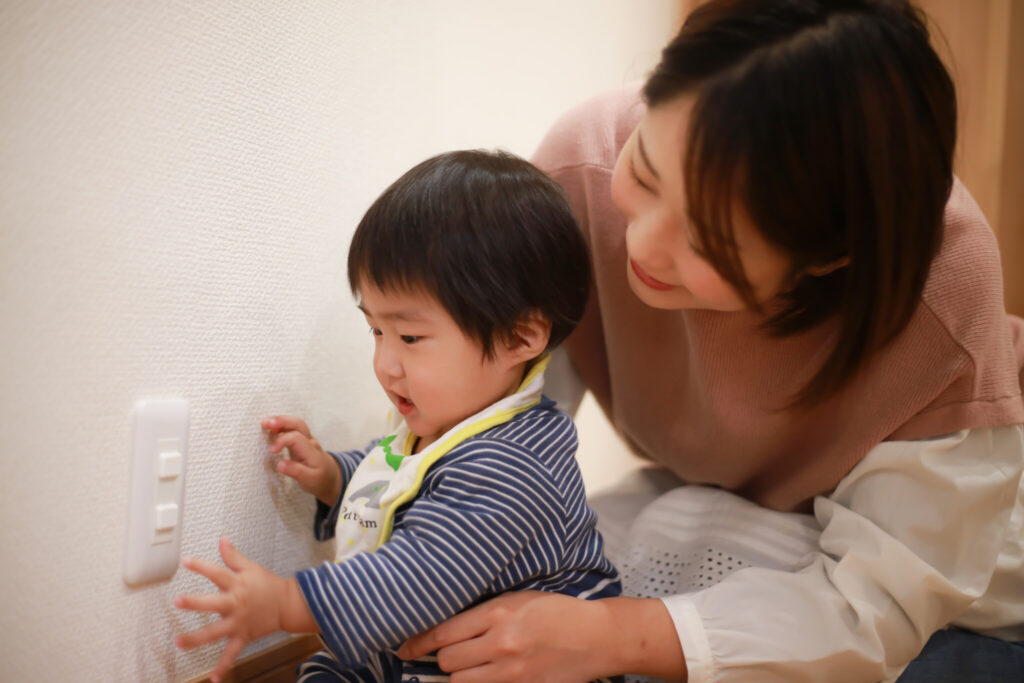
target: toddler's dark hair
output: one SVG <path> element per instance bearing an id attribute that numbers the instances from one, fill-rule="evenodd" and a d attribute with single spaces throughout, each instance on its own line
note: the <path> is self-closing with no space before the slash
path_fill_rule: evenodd
<path id="1" fill-rule="evenodd" d="M 467 150 L 440 154 L 417 165 L 388 187 L 367 211 L 354 233 L 348 257 L 348 275 L 352 293 L 358 297 L 362 284 L 369 283 L 382 291 L 422 291 L 436 298 L 465 334 L 480 343 L 486 357 L 492 357 L 496 340 L 514 340 L 516 324 L 527 315 L 540 314 L 552 324 L 548 349 L 560 344 L 580 320 L 587 299 L 590 274 L 586 244 L 560 187 L 530 163 L 505 151 Z"/>

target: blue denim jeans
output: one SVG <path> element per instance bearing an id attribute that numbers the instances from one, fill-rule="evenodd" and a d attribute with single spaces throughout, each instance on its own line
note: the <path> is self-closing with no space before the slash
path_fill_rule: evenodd
<path id="1" fill-rule="evenodd" d="M 929 640 L 918 657 L 909 664 L 896 683 L 1006 683 L 1024 680 L 1024 642 L 1009 642 L 980 635 L 957 628 L 949 628 L 935 633 Z"/>

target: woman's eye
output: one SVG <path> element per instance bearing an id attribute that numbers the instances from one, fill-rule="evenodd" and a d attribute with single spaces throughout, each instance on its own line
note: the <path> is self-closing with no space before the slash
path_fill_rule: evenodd
<path id="1" fill-rule="evenodd" d="M 631 177 L 636 184 L 648 192 L 654 192 L 643 180 L 642 181 L 636 172 L 635 166 L 632 158 L 628 158 L 628 170 Z"/>
<path id="2" fill-rule="evenodd" d="M 420 338 L 419 336 L 407 335 L 401 335 L 401 339 L 404 343 L 408 344 L 412 344 L 418 341 Z"/>
<path id="3" fill-rule="evenodd" d="M 690 250 L 694 255 L 703 260 L 708 260 L 707 254 L 701 248 L 696 245 L 691 241 L 688 241 L 688 246 Z"/>

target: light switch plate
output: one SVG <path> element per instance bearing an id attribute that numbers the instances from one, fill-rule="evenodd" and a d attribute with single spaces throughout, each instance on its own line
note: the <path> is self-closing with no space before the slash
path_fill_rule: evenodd
<path id="1" fill-rule="evenodd" d="M 125 583 L 137 585 L 172 577 L 179 564 L 183 514 L 184 483 L 187 464 L 189 403 L 185 398 L 137 401 L 133 411 L 132 471 L 127 533 L 123 572 Z"/>

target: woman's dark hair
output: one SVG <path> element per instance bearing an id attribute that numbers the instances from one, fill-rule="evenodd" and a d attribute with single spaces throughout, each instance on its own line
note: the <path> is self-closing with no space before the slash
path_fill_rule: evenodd
<path id="1" fill-rule="evenodd" d="M 753 308 L 758 308 L 737 252 L 732 223 L 735 208 L 740 207 L 766 239 L 792 257 L 791 289 L 784 294 L 783 307 L 767 320 L 767 330 L 781 337 L 801 332 L 834 315 L 838 320 L 838 337 L 829 357 L 791 405 L 804 405 L 832 394 L 848 381 L 869 356 L 902 331 L 917 308 L 932 260 L 941 244 L 944 208 L 951 190 L 957 112 L 953 82 L 931 45 L 923 15 L 902 0 L 719 0 L 703 5 L 691 14 L 643 88 L 643 97 L 651 108 L 685 95 L 695 96 L 682 164 L 689 215 L 698 244 L 716 269 Z M 847 261 L 847 265 L 822 276 L 807 275 L 807 270 Z"/>
<path id="2" fill-rule="evenodd" d="M 579 321 L 587 299 L 590 273 L 586 244 L 560 187 L 530 163 L 508 152 L 475 150 L 445 153 L 422 162 L 398 179 L 372 204 L 355 231 L 348 256 L 348 279 L 354 296 L 366 281 L 383 291 L 422 291 L 436 298 L 466 335 L 480 342 L 486 357 L 492 357 L 496 339 L 514 340 L 516 326 L 526 315 L 541 314 L 552 324 L 547 348 L 553 348 L 564 340 Z"/>

